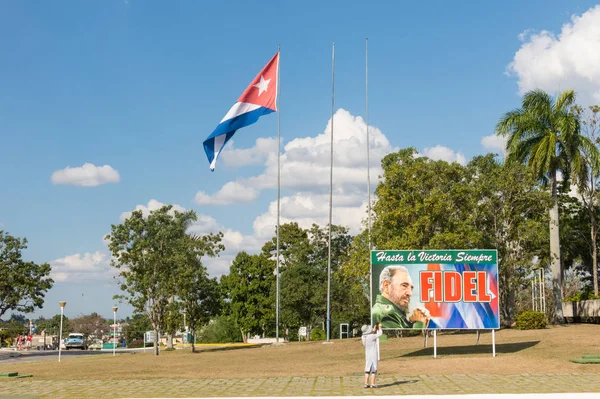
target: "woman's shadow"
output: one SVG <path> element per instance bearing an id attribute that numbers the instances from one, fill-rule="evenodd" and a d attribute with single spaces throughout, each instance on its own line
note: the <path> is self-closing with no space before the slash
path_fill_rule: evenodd
<path id="1" fill-rule="evenodd" d="M 389 387 L 394 386 L 406 384 L 419 382 L 419 380 L 415 379 L 414 380 L 410 380 L 396 381 L 391 383 L 383 384 L 378 385 L 379 388 Z"/>

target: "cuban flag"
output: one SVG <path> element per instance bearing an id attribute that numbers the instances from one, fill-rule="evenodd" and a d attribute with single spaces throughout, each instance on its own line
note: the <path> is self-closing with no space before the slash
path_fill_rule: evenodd
<path id="1" fill-rule="evenodd" d="M 216 128 L 203 143 L 205 151 L 209 161 L 211 170 L 214 171 L 217 159 L 226 144 L 236 132 L 239 129 L 254 123 L 262 116 L 277 111 L 277 98 L 279 63 L 279 51 L 274 56 L 254 79 L 224 117 Z"/>

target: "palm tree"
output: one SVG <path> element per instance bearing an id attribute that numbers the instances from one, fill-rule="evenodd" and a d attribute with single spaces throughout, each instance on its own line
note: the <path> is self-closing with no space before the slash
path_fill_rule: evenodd
<path id="1" fill-rule="evenodd" d="M 563 321 L 562 304 L 562 275 L 560 249 L 557 176 L 560 171 L 565 182 L 585 172 L 586 166 L 582 154 L 582 150 L 593 151 L 594 144 L 587 138 L 580 134 L 580 122 L 578 116 L 570 111 L 575 101 L 575 94 L 573 90 L 566 90 L 553 98 L 542 90 L 533 90 L 524 95 L 522 107 L 508 112 L 501 118 L 496 127 L 496 135 L 509 136 L 506 146 L 508 162 L 515 161 L 524 163 L 544 186 L 550 186 L 552 198 L 552 205 L 549 211 L 550 221 L 550 246 L 553 293 L 555 306 L 554 319 L 555 324 Z"/>

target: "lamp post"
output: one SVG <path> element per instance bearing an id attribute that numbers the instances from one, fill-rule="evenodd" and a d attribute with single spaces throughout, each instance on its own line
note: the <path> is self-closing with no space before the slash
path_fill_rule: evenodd
<path id="1" fill-rule="evenodd" d="M 60 328 L 59 333 L 59 355 L 58 360 L 60 363 L 61 359 L 61 352 L 62 334 L 63 322 L 64 308 L 66 305 L 66 301 L 60 301 L 59 303 L 61 310 Z"/>
<path id="2" fill-rule="evenodd" d="M 116 313 L 118 309 L 116 306 L 112 308 L 114 315 L 113 334 L 113 356 L 117 355 L 116 354 Z"/>

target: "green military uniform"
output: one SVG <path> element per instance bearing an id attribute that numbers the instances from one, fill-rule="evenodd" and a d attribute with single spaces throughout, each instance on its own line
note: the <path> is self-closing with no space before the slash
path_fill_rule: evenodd
<path id="1" fill-rule="evenodd" d="M 422 329 L 426 327 L 423 322 L 417 322 L 413 323 L 409 321 L 405 311 L 401 309 L 391 301 L 381 295 L 377 295 L 375 303 L 372 309 L 373 324 L 381 323 L 382 328 L 397 329 Z"/>

